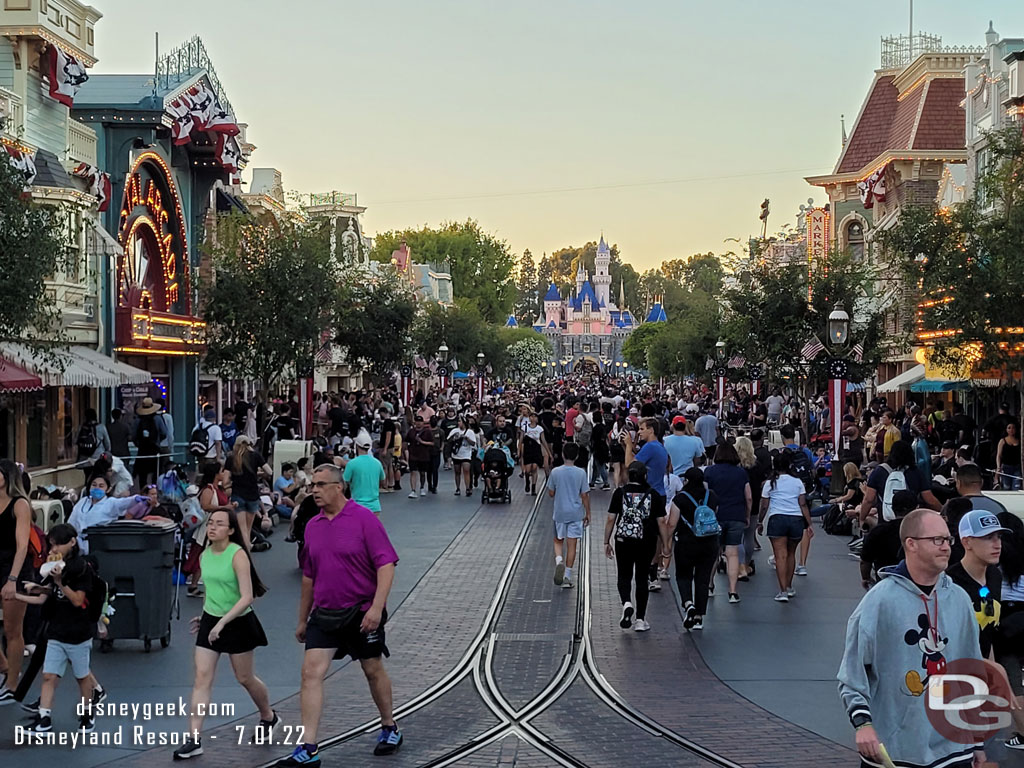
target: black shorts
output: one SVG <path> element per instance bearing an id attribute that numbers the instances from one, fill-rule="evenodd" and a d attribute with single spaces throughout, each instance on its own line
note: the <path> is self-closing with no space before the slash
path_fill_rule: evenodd
<path id="1" fill-rule="evenodd" d="M 428 459 L 420 461 L 410 460 L 409 464 L 410 472 L 430 472 L 432 469 L 431 461 Z"/>
<path id="2" fill-rule="evenodd" d="M 350 621 L 339 630 L 332 632 L 327 631 L 317 624 L 317 610 L 314 609 L 307 622 L 305 649 L 335 649 L 334 659 L 341 659 L 349 655 L 355 660 L 385 657 L 390 656 L 385 640 L 385 627 L 388 611 L 384 610 L 379 627 L 371 633 L 363 633 L 360 628 L 366 611 L 356 611 Z"/>
<path id="3" fill-rule="evenodd" d="M 0 586 L 6 583 L 11 574 L 15 553 L 13 552 L 0 552 Z M 35 571 L 31 562 L 31 554 L 27 552 L 20 574 L 15 574 L 18 578 L 16 585 L 17 590 L 22 591 L 22 581 L 32 581 Z"/>
<path id="4" fill-rule="evenodd" d="M 208 634 L 221 618 L 205 612 L 202 614 L 196 640 L 196 646 L 208 649 L 218 653 L 236 654 L 247 653 L 258 647 L 268 645 L 268 641 L 261 624 L 252 610 L 228 623 L 215 643 L 211 643 Z"/>

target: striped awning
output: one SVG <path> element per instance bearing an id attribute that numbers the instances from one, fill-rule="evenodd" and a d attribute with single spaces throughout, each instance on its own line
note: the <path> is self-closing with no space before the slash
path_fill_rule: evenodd
<path id="1" fill-rule="evenodd" d="M 15 343 L 0 344 L 0 356 L 12 361 L 34 374 L 41 380 L 43 386 L 56 386 L 106 388 L 113 388 L 123 384 L 137 384 L 148 383 L 151 379 L 150 373 L 110 358 L 90 348 L 74 345 L 53 350 L 61 363 L 42 359 L 26 346 Z"/>

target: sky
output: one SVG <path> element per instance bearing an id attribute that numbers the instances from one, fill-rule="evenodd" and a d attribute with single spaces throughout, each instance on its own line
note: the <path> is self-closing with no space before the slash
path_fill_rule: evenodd
<path id="1" fill-rule="evenodd" d="M 291 0 L 177 0 L 173 8 L 156 0 L 89 0 L 105 16 L 96 27 L 97 73 L 151 72 L 157 31 L 163 53 L 195 34 L 202 37 L 230 101 L 256 149 L 249 166 L 281 169 L 286 189 L 308 193 L 335 190 L 357 194 L 367 234 L 473 218 L 519 253 L 528 248 L 535 256 L 605 236 L 641 272 L 669 259 L 729 250 L 759 230 L 760 201 L 771 198 L 770 231 L 796 221 L 798 206 L 812 196 L 821 205 L 826 197 L 802 178 L 832 171 L 841 148 L 840 114 L 850 130 L 880 62 L 880 37 L 908 31 L 908 0 L 861 0 L 857 4 L 792 0 L 520 0 L 514 3 L 489 0 Z M 1024 3 L 1019 0 L 915 0 L 914 29 L 942 36 L 946 45 L 982 45 L 990 18 L 1002 37 L 1024 37 Z"/>

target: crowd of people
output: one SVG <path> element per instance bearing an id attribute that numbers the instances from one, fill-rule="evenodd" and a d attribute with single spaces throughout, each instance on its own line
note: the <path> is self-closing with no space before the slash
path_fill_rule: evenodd
<path id="1" fill-rule="evenodd" d="M 1004 665 L 1014 695 L 1022 695 L 1020 646 L 1012 616 L 1024 613 L 1024 525 L 981 491 L 987 486 L 1020 489 L 1018 425 L 1006 406 L 980 430 L 960 405 L 910 404 L 895 411 L 879 398 L 858 408 L 851 398 L 836 452 L 831 441 L 831 416 L 823 400 L 734 388 L 721 400 L 700 384 L 667 387 L 579 376 L 529 387 L 496 386 L 480 401 L 471 386 L 417 392 L 412 402 L 401 403 L 396 387 L 317 395 L 313 411 L 313 455 L 282 463 L 275 477 L 270 460 L 279 441 L 296 438 L 298 405 L 290 398 L 267 409 L 240 400 L 218 420 L 214 408 L 204 408 L 187 444 L 195 463 L 194 482 L 181 505 L 165 497 L 160 480 L 175 444 L 163 404 L 145 398 L 129 427 L 118 413 L 104 426 L 90 412 L 76 442 L 89 477 L 66 522 L 38 538 L 27 496 L 31 481 L 13 461 L 0 461 L 0 558 L 6 655 L 0 657 L 0 705 L 17 699 L 36 716 L 32 731 L 49 731 L 56 683 L 70 665 L 84 700 L 99 708 L 107 694 L 88 666 L 101 583 L 87 530 L 123 518 L 175 520 L 189 544 L 181 569 L 203 610 L 191 621 L 196 637 L 193 712 L 210 699 L 218 657 L 227 653 L 236 677 L 260 713 L 254 740 L 266 741 L 280 720 L 255 669 L 253 651 L 268 642 L 253 607 L 265 590 L 253 556 L 267 549 L 275 523 L 286 524 L 303 577 L 295 636 L 306 647 L 301 673 L 303 742 L 279 766 L 318 765 L 317 735 L 323 704 L 322 681 L 333 657 L 359 660 L 382 722 L 374 754 L 391 754 L 404 743 L 392 712 L 391 685 L 385 668 L 387 604 L 398 556 L 380 520 L 382 495 L 408 491 L 409 504 L 438 491 L 441 472 L 452 471 L 456 497 L 546 493 L 552 499 L 553 581 L 561 589 L 573 589 L 580 541 L 593 516 L 603 514 L 603 550 L 616 564 L 621 629 L 647 632 L 650 596 L 674 575 L 688 632 L 703 630 L 718 579 L 729 605 L 741 603 L 743 586 L 757 575 L 755 553 L 767 544 L 778 604 L 797 598 L 796 578 L 807 577 L 816 517 L 826 522 L 821 530 L 848 532 L 867 597 L 851 619 L 849 642 L 840 678 L 861 754 L 878 765 L 882 740 L 897 759 L 942 758 L 941 745 L 904 747 L 899 734 L 872 730 L 872 712 L 884 712 L 890 692 L 871 670 L 887 652 L 862 636 L 906 623 L 901 595 L 916 594 L 927 608 L 930 594 L 944 617 L 990 616 L 981 629 L 958 625 L 957 654 L 990 657 Z M 31 604 L 43 605 L 45 620 L 32 639 L 45 645 L 42 694 L 36 703 L 26 703 L 22 661 Z M 174 752 L 177 760 L 202 755 L 202 717 L 191 716 L 191 737 Z M 904 677 L 910 695 L 921 695 L 932 650 L 920 675 Z M 1024 717 L 1015 717 L 1016 729 L 1006 746 L 1024 749 Z M 938 633 L 928 611 L 921 627 L 915 612 L 910 629 Z M 87 709 L 79 725 L 88 731 L 95 725 Z M 61 564 L 43 570 L 39 557 Z M 130 470 L 129 440 L 138 454 Z"/>

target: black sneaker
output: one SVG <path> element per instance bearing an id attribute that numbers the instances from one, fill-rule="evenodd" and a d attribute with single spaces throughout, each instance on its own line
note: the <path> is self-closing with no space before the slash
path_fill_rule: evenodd
<path id="1" fill-rule="evenodd" d="M 174 751 L 173 756 L 173 760 L 182 760 L 196 757 L 203 754 L 203 749 L 199 738 L 190 737 L 186 737 L 183 745 Z"/>
<path id="2" fill-rule="evenodd" d="M 41 733 L 50 732 L 52 729 L 52 720 L 50 715 L 41 717 L 37 716 L 35 720 L 28 728 L 29 731 L 35 733 Z"/>
<path id="3" fill-rule="evenodd" d="M 685 616 L 683 624 L 684 628 L 688 630 L 693 628 L 696 617 L 696 613 L 695 606 L 691 603 L 686 606 L 685 611 Z"/>
<path id="4" fill-rule="evenodd" d="M 1011 738 L 1004 742 L 1004 746 L 1009 749 L 1018 750 L 1024 750 L 1024 736 L 1019 733 L 1014 733 Z"/>
<path id="5" fill-rule="evenodd" d="M 40 700 L 38 698 L 33 702 L 28 702 L 30 703 L 22 702 L 20 706 L 23 710 L 29 713 L 38 715 L 38 712 L 40 704 Z"/>
<path id="6" fill-rule="evenodd" d="M 381 756 L 390 755 L 398 751 L 401 746 L 403 741 L 403 737 L 396 725 L 388 727 L 382 727 L 374 751 L 374 756 Z"/>
<path id="7" fill-rule="evenodd" d="M 273 711 L 273 717 L 269 721 L 261 719 L 255 728 L 254 733 L 250 740 L 250 744 L 272 744 L 273 733 L 273 729 L 280 724 L 281 720 L 276 711 Z"/>
<path id="8" fill-rule="evenodd" d="M 86 733 L 90 733 L 93 732 L 95 724 L 94 717 L 90 714 L 83 714 L 79 720 L 79 730 Z"/>
<path id="9" fill-rule="evenodd" d="M 274 768 L 289 768 L 305 766 L 321 766 L 321 761 L 319 756 L 318 749 L 314 746 L 312 753 L 305 744 L 295 747 L 291 755 L 274 763 Z"/>
<path id="10" fill-rule="evenodd" d="M 101 687 L 95 688 L 94 689 L 91 700 L 91 703 L 94 707 L 107 699 L 108 693 L 106 689 Z"/>

